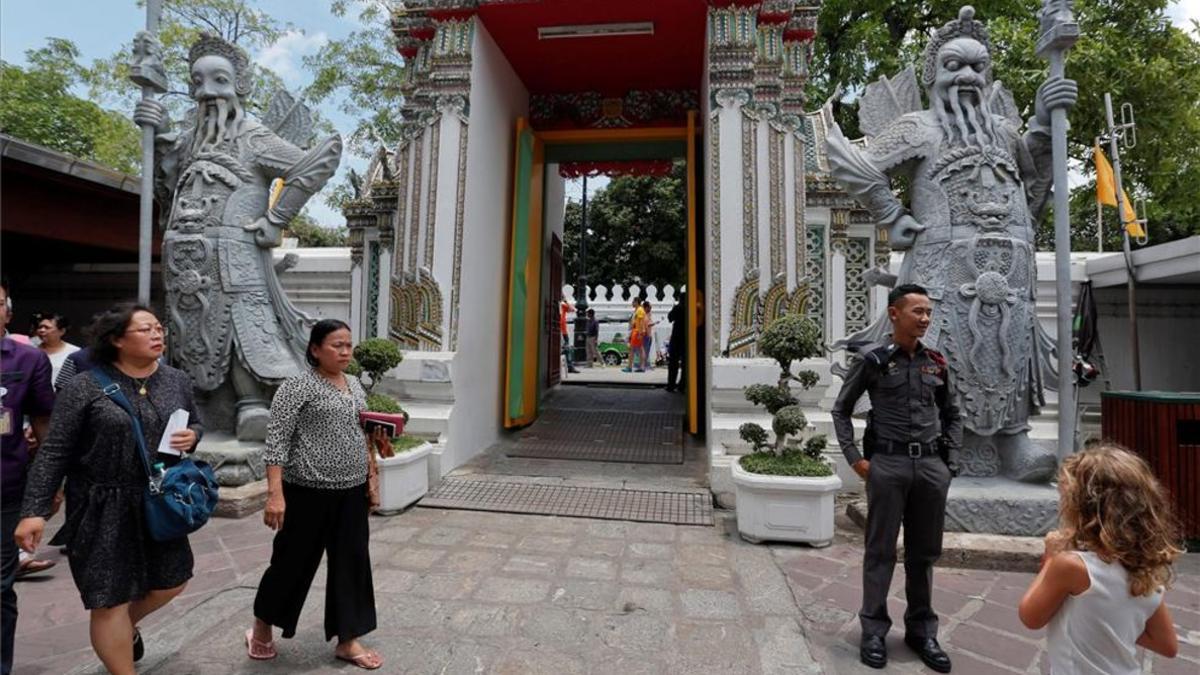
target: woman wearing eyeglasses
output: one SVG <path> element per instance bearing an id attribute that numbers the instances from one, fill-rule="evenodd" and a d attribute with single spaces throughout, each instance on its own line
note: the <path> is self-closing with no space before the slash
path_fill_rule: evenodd
<path id="1" fill-rule="evenodd" d="M 23 549 L 34 551 L 42 537 L 56 490 L 66 476 L 66 520 L 52 543 L 68 546 L 71 572 L 86 609 L 90 610 L 90 638 L 96 654 L 112 674 L 131 675 L 145 648 L 136 626 L 140 621 L 178 595 L 192 575 L 193 557 L 187 537 L 165 543 L 151 540 L 143 525 L 142 501 L 148 478 L 134 438 L 129 414 L 105 396 L 95 378 L 80 374 L 58 393 L 48 436 L 31 464 L 16 539 Z M 175 453 L 193 452 L 203 431 L 193 398 L 191 377 L 160 362 L 166 331 L 151 308 L 125 302 L 98 316 L 92 328 L 92 360 L 119 386 L 138 414 L 148 448 L 158 449 L 168 418 L 178 409 L 189 411 L 189 427 L 170 436 L 169 447 Z M 180 454 L 155 453 L 150 463 L 175 464 Z"/>

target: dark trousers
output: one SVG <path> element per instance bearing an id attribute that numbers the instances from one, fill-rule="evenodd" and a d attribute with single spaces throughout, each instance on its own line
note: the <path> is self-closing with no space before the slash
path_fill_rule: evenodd
<path id="1" fill-rule="evenodd" d="M 573 347 L 570 339 L 567 334 L 562 334 L 562 352 L 563 352 L 568 370 L 574 370 L 574 358 Z"/>
<path id="2" fill-rule="evenodd" d="M 324 623 L 326 641 L 336 636 L 342 642 L 370 633 L 376 626 L 376 615 L 369 549 L 368 504 L 365 484 L 349 489 L 316 489 L 285 483 L 283 489 L 286 507 L 283 526 L 275 536 L 270 564 L 263 576 L 254 603 L 254 615 L 265 622 L 282 629 L 284 638 L 293 638 L 302 608 L 323 554 L 327 555 L 327 576 Z"/>
<path id="3" fill-rule="evenodd" d="M 932 638 L 937 636 L 938 618 L 931 605 L 932 573 L 934 564 L 941 555 L 946 498 L 951 476 L 945 463 L 936 455 L 915 459 L 902 455 L 874 455 L 871 460 L 867 480 L 868 511 L 863 572 L 863 604 L 859 614 L 863 634 L 885 636 L 891 626 L 887 608 L 887 598 L 897 558 L 897 538 L 902 522 L 904 529 L 906 611 L 904 619 L 907 635 L 917 638 Z"/>
<path id="4" fill-rule="evenodd" d="M 19 562 L 18 549 L 14 540 L 14 533 L 20 518 L 20 504 L 15 504 L 10 507 L 6 505 L 0 513 L 0 531 L 2 554 L 0 569 L 0 595 L 2 627 L 0 638 L 0 671 L 4 675 L 11 673 L 13 664 L 15 630 L 18 616 L 17 597 L 14 588 L 15 577 Z"/>
<path id="5" fill-rule="evenodd" d="M 671 341 L 668 346 L 668 358 L 667 365 L 668 369 L 667 380 L 667 389 L 682 388 L 683 384 L 686 379 L 686 372 L 683 367 L 685 359 L 686 347 L 682 342 L 678 343 Z"/>

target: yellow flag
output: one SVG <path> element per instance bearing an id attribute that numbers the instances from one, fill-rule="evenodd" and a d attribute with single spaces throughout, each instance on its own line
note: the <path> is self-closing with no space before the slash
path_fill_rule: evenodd
<path id="1" fill-rule="evenodd" d="M 1101 204 L 1117 207 L 1115 180 L 1112 167 L 1098 144 L 1094 148 L 1094 157 L 1097 175 L 1097 201 Z M 1141 224 L 1137 222 L 1137 217 L 1127 194 L 1122 189 L 1122 207 L 1126 229 L 1131 237 L 1145 237 L 1145 232 Z"/>

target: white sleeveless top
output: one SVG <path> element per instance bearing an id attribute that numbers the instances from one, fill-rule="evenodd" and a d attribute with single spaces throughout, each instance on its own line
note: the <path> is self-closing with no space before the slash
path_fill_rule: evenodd
<path id="1" fill-rule="evenodd" d="M 1129 593 L 1128 572 L 1121 564 L 1104 562 L 1093 552 L 1074 551 L 1084 562 L 1090 579 L 1090 588 L 1076 596 L 1068 595 L 1048 625 L 1047 644 L 1051 675 L 1139 675 L 1141 668 L 1136 641 L 1144 631 L 1146 623 L 1163 601 L 1163 589 L 1159 588 L 1149 596 L 1135 597 Z"/>

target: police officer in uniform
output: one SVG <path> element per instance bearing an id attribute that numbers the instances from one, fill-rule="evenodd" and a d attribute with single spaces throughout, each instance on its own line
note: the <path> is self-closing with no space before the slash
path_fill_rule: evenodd
<path id="1" fill-rule="evenodd" d="M 832 412 L 837 439 L 849 465 L 867 482 L 868 508 L 863 574 L 863 603 L 859 614 L 862 630 L 860 657 L 865 665 L 882 669 L 887 663 L 885 637 L 892 624 L 887 611 L 887 598 L 897 557 L 897 536 L 903 523 L 906 583 L 905 641 L 933 671 L 950 673 L 952 662 L 936 641 L 938 618 L 931 606 L 932 569 L 941 554 L 946 497 L 951 478 L 956 475 L 962 425 L 950 373 L 944 355 L 920 343 L 931 321 L 932 305 L 925 288 L 908 283 L 892 290 L 888 297 L 888 314 L 892 324 L 891 342 L 866 348 L 848 373 Z M 869 395 L 872 408 L 864 441 L 865 459 L 856 446 L 851 415 L 864 391 Z"/>

